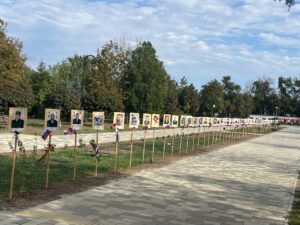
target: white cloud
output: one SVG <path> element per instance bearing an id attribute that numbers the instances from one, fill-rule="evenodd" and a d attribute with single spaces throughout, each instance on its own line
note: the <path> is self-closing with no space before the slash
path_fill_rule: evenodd
<path id="1" fill-rule="evenodd" d="M 255 1 L 251 0 L 199 0 L 184 1 L 180 0 L 131 0 L 109 3 L 102 0 L 97 1 L 79 0 L 6 0 L 0 2 L 0 14 L 9 24 L 8 28 L 10 35 L 18 37 L 24 42 L 25 52 L 29 57 L 29 64 L 35 67 L 40 59 L 49 64 L 55 63 L 75 53 L 82 54 L 92 54 L 106 42 L 113 39 L 125 38 L 129 43 L 136 43 L 136 40 L 148 40 L 152 42 L 160 58 L 164 60 L 168 72 L 177 79 L 183 75 L 189 76 L 190 80 L 196 83 L 201 79 L 204 83 L 209 79 L 226 74 L 232 75 L 238 82 L 243 83 L 255 76 L 269 74 L 277 76 L 283 73 L 290 75 L 298 75 L 300 52 L 292 50 L 299 48 L 300 26 L 300 6 L 295 6 L 290 13 L 284 5 L 268 0 Z"/>

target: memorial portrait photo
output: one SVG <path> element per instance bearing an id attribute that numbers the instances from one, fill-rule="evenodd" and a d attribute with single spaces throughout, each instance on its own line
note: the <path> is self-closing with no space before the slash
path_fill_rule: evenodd
<path id="1" fill-rule="evenodd" d="M 139 113 L 130 113 L 129 126 L 129 128 L 138 128 L 140 123 Z"/>
<path id="2" fill-rule="evenodd" d="M 27 120 L 27 108 L 15 108 L 11 107 L 10 109 L 9 107 L 9 129 L 13 132 L 20 132 L 24 129 L 26 128 Z"/>
<path id="3" fill-rule="evenodd" d="M 151 114 L 144 113 L 143 116 L 143 124 L 142 122 L 143 127 L 147 127 L 150 128 L 151 126 L 151 118 L 152 118 Z"/>
<path id="4" fill-rule="evenodd" d="M 158 114 L 152 114 L 152 122 L 151 126 L 155 128 L 159 127 L 160 119 L 160 115 Z"/>
<path id="5" fill-rule="evenodd" d="M 191 116 L 187 116 L 187 120 L 188 126 L 193 126 L 193 117 Z"/>
<path id="6" fill-rule="evenodd" d="M 179 117 L 178 115 L 172 115 L 171 122 L 172 120 L 171 125 L 173 127 L 178 127 L 178 123 Z"/>
<path id="7" fill-rule="evenodd" d="M 44 127 L 49 130 L 53 130 L 52 131 L 58 128 L 60 123 L 60 110 L 58 109 L 45 109 L 45 120 Z"/>
<path id="8" fill-rule="evenodd" d="M 183 127 L 187 126 L 187 116 L 183 115 L 180 117 L 180 126 Z"/>
<path id="9" fill-rule="evenodd" d="M 171 125 L 171 115 L 169 114 L 164 114 L 163 121 L 163 127 L 170 127 Z"/>
<path id="10" fill-rule="evenodd" d="M 198 117 L 193 117 L 193 125 L 194 127 L 198 126 Z"/>
<path id="11" fill-rule="evenodd" d="M 71 127 L 76 130 L 78 130 L 82 128 L 83 128 L 84 118 L 84 110 L 71 110 Z"/>
<path id="12" fill-rule="evenodd" d="M 104 130 L 104 123 L 105 121 L 104 112 L 93 112 L 92 115 L 92 119 L 93 117 L 92 123 L 93 129 L 100 130 Z"/>
<path id="13" fill-rule="evenodd" d="M 125 113 L 121 112 L 114 112 L 114 117 L 113 122 L 118 129 L 124 129 L 124 125 Z"/>

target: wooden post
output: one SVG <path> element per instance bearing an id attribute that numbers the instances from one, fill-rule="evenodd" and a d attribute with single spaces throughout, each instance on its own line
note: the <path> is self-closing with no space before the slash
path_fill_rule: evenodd
<path id="1" fill-rule="evenodd" d="M 114 167 L 114 171 L 117 172 L 118 157 L 119 138 L 119 131 L 117 127 L 116 128 L 116 136 L 115 151 L 115 156 L 114 165 L 115 163 Z"/>
<path id="2" fill-rule="evenodd" d="M 210 130 L 209 132 L 210 127 L 208 127 L 208 133 L 207 131 L 208 135 L 207 140 L 208 138 L 207 142 L 208 140 L 208 146 L 207 144 L 208 148 L 210 144 Z"/>
<path id="3" fill-rule="evenodd" d="M 189 140 L 189 125 L 188 127 L 187 136 L 186 149 L 186 154 L 188 152 Z"/>
<path id="4" fill-rule="evenodd" d="M 74 130 L 75 139 L 75 143 L 73 151 L 73 179 L 75 182 L 76 178 L 76 174 L 77 158 L 77 130 Z"/>
<path id="5" fill-rule="evenodd" d="M 142 161 L 143 163 L 145 158 L 145 154 L 146 140 L 146 132 L 147 128 L 145 126 L 144 131 L 144 137 L 143 148 L 142 157 Z"/>
<path id="6" fill-rule="evenodd" d="M 98 175 L 99 160 L 101 159 L 96 157 L 95 168 L 95 177 L 99 176 Z M 99 149 L 99 131 L 97 128 L 96 133 L 96 144 Z"/>
<path id="7" fill-rule="evenodd" d="M 151 158 L 153 164 L 154 161 L 155 147 L 155 128 L 153 128 L 153 136 L 152 151 L 152 157 Z"/>
<path id="8" fill-rule="evenodd" d="M 193 138 L 192 147 L 192 151 L 196 150 L 195 149 L 195 127 L 193 127 Z"/>
<path id="9" fill-rule="evenodd" d="M 163 152 L 163 159 L 165 157 L 166 143 L 166 128 L 164 128 L 164 139 Z"/>
<path id="10" fill-rule="evenodd" d="M 185 128 L 181 128 L 181 135 L 180 139 L 179 152 L 180 156 L 181 155 L 182 149 L 182 145 L 183 133 L 183 129 Z"/>
<path id="11" fill-rule="evenodd" d="M 134 128 L 132 128 L 131 131 L 130 147 L 130 155 L 129 168 L 132 166 L 132 161 L 133 147 L 133 136 Z"/>
<path id="12" fill-rule="evenodd" d="M 200 146 L 200 139 L 201 131 L 201 127 L 199 124 L 198 129 L 198 142 L 197 145 L 199 149 Z"/>
<path id="13" fill-rule="evenodd" d="M 11 177 L 10 184 L 9 199 L 12 199 L 13 193 L 14 184 L 15 168 L 16 161 L 17 151 L 18 137 L 18 133 L 15 133 L 15 144 L 12 157 L 12 166 Z"/>
<path id="14" fill-rule="evenodd" d="M 203 143 L 203 147 L 205 147 L 206 139 L 205 127 L 204 125 L 204 129 L 203 136 L 204 138 Z"/>
<path id="15" fill-rule="evenodd" d="M 50 152 L 51 144 L 52 132 L 49 136 L 48 148 L 47 149 L 46 156 L 47 160 L 46 169 L 45 187 L 45 189 L 48 189 L 49 177 L 50 157 Z"/>
<path id="16" fill-rule="evenodd" d="M 173 135 L 172 139 L 171 152 L 171 156 L 173 157 L 174 150 L 175 140 L 175 131 L 173 126 L 172 130 L 173 128 Z"/>

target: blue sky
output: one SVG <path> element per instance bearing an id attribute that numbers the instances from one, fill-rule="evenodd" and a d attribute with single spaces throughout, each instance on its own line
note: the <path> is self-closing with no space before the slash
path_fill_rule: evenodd
<path id="1" fill-rule="evenodd" d="M 24 43 L 24 52 L 28 57 L 27 63 L 34 69 L 41 60 L 50 66 L 74 54 L 93 54 L 109 40 L 124 38 L 134 47 L 138 41 L 151 41 L 156 49 L 159 57 L 163 61 L 168 72 L 176 81 L 185 75 L 197 88 L 213 78 L 219 79 L 225 75 L 231 75 L 234 80 L 243 86 L 259 77 L 272 76 L 276 82 L 277 76 L 300 76 L 300 8 L 299 3 L 289 11 L 284 5 L 270 0 L 149 0 L 63 0 L 0 0 L 0 17 L 8 21 L 8 32 L 10 36 L 18 37 Z"/>

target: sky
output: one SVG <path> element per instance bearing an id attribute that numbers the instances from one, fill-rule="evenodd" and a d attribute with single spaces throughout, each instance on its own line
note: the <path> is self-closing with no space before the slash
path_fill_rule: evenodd
<path id="1" fill-rule="evenodd" d="M 10 36 L 19 38 L 23 42 L 24 52 L 28 58 L 27 64 L 35 69 L 41 60 L 49 65 L 57 63 L 74 54 L 95 54 L 97 50 L 110 40 L 124 39 L 134 47 L 138 41 L 151 41 L 157 52 L 158 57 L 162 60 L 167 71 L 178 82 L 183 75 L 198 88 L 212 79 L 220 79 L 225 75 L 230 75 L 234 81 L 243 86 L 260 77 L 267 76 L 271 77 L 276 81 L 279 76 L 300 76 L 300 4 L 296 4 L 290 11 L 283 3 L 274 2 L 274 0 L 0 0 L 0 17 L 8 23 L 7 31 Z"/>

